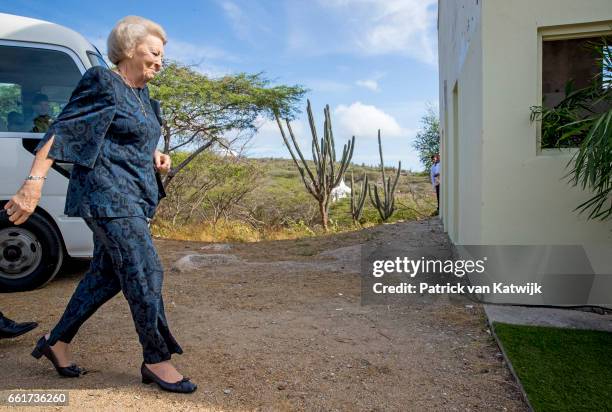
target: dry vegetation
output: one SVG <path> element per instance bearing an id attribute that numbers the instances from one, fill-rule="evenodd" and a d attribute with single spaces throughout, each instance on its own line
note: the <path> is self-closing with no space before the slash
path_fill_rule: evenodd
<path id="1" fill-rule="evenodd" d="M 182 240 L 250 242 L 264 240 L 291 239 L 319 235 L 323 233 L 318 217 L 318 207 L 316 201 L 308 194 L 292 161 L 287 159 L 242 159 L 222 157 L 208 153 L 174 179 L 168 191 L 170 195 L 161 202 L 153 227 L 154 234 L 161 237 Z M 435 198 L 427 175 L 402 171 L 398 185 L 395 213 L 388 222 L 425 219 L 435 211 Z M 330 232 L 335 233 L 350 231 L 373 226 L 381 223 L 378 213 L 368 198 L 359 225 L 353 224 L 350 212 L 350 197 L 332 203 L 330 210 Z M 365 171 L 371 183 L 380 183 L 380 169 L 352 164 L 348 169 L 354 171 L 355 185 L 359 189 Z M 345 181 L 350 185 L 350 178 Z"/>

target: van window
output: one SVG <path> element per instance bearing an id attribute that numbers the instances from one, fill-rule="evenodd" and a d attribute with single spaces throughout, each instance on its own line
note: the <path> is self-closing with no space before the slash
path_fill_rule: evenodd
<path id="1" fill-rule="evenodd" d="M 94 66 L 100 66 L 108 68 L 108 65 L 104 59 L 100 54 L 92 52 L 87 52 L 90 61 L 93 67 Z"/>
<path id="2" fill-rule="evenodd" d="M 68 101 L 74 89 L 82 75 L 72 58 L 68 55 L 60 51 L 36 48 L 0 45 L 0 131 L 6 131 L 44 133 Z"/>
<path id="3" fill-rule="evenodd" d="M 20 106 L 21 98 L 21 88 L 18 84 L 6 83 L 0 83 L 0 131 L 11 131 L 15 129 L 15 127 L 20 128 L 19 124 L 21 123 L 21 110 Z"/>

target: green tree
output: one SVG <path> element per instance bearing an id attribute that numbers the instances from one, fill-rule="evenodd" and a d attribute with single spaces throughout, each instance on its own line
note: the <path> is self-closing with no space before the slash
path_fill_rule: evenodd
<path id="1" fill-rule="evenodd" d="M 15 111 L 21 114 L 21 109 L 20 105 L 21 101 L 21 91 L 19 85 L 7 84 L 1 85 L 0 83 L 0 116 L 6 120 L 7 116 L 11 111 Z"/>
<path id="2" fill-rule="evenodd" d="M 165 188 L 174 177 L 201 153 L 208 149 L 215 143 L 231 151 L 236 139 L 229 141 L 225 136 L 234 131 L 242 136 L 255 134 L 257 128 L 256 119 L 262 116 L 273 120 L 275 113 L 282 113 L 284 117 L 293 118 L 297 112 L 297 105 L 306 90 L 299 85 L 289 86 L 284 85 L 272 86 L 262 73 L 252 74 L 239 73 L 218 78 L 211 78 L 183 64 L 171 61 L 166 64 L 164 70 L 149 83 L 151 96 L 161 102 L 164 122 L 162 129 L 164 143 L 163 152 L 168 154 L 181 149 L 189 149 L 190 154 L 172 168 L 164 178 Z"/>
<path id="3" fill-rule="evenodd" d="M 430 106 L 428 106 L 425 114 L 421 120 L 422 126 L 415 138 L 413 145 L 414 149 L 418 152 L 419 159 L 426 169 L 429 170 L 432 164 L 431 156 L 434 154 L 439 153 L 439 143 L 440 139 L 439 126 L 439 120 L 436 111 Z"/>

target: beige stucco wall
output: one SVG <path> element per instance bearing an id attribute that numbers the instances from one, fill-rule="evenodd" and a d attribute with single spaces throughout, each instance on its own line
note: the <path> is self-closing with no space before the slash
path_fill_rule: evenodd
<path id="1" fill-rule="evenodd" d="M 441 142 L 441 173 L 442 177 L 441 214 L 450 237 L 456 242 L 475 244 L 480 242 L 482 230 L 481 208 L 482 190 L 482 117 L 483 113 L 482 98 L 482 57 L 480 16 L 482 3 L 473 1 L 440 0 L 438 25 L 439 43 L 440 102 Z"/>
<path id="2" fill-rule="evenodd" d="M 612 243 L 612 222 L 589 221 L 572 210 L 590 195 L 572 186 L 563 178 L 567 171 L 565 167 L 571 156 L 571 151 L 539 151 L 537 143 L 538 125 L 529 121 L 529 107 L 540 103 L 540 35 L 595 30 L 612 25 L 612 2 L 608 0 L 591 0 L 578 2 L 570 0 L 514 0 L 510 2 L 497 0 L 439 0 L 440 121 L 442 130 L 443 221 L 451 239 L 460 244 L 557 244 Z M 453 88 L 458 82 L 458 124 L 454 125 Z M 457 148 L 453 144 L 455 130 L 459 139 Z"/>

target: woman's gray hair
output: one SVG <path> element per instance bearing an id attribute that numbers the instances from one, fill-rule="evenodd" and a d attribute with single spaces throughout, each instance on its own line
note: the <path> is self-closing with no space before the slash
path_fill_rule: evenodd
<path id="1" fill-rule="evenodd" d="M 145 18 L 138 16 L 126 16 L 117 22 L 115 26 L 112 30 L 107 40 L 107 51 L 109 60 L 115 65 L 130 55 L 138 44 L 140 44 L 147 35 L 152 35 L 161 39 L 164 45 L 168 42 L 164 29 L 158 24 Z"/>

